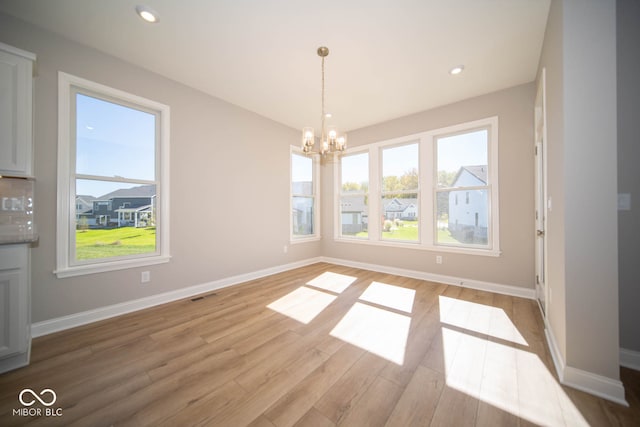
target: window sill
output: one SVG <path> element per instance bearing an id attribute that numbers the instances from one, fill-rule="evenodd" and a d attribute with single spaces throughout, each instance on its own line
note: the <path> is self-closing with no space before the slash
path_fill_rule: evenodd
<path id="1" fill-rule="evenodd" d="M 364 244 L 366 245 L 386 247 L 392 247 L 406 249 L 423 250 L 442 253 L 451 253 L 482 256 L 495 257 L 499 257 L 502 252 L 498 249 L 483 249 L 467 248 L 447 246 L 439 246 L 416 243 L 400 242 L 402 241 L 395 242 L 386 240 L 384 241 L 374 241 L 358 238 L 353 238 L 335 237 L 334 241 L 338 243 Z"/>
<path id="2" fill-rule="evenodd" d="M 165 263 L 169 262 L 171 257 L 162 255 L 157 256 L 125 260 L 121 260 L 84 265 L 72 266 L 58 269 L 53 272 L 59 278 L 64 278 L 91 274 L 107 272 L 145 266 Z"/>
<path id="3" fill-rule="evenodd" d="M 316 236 L 303 237 L 299 238 L 290 238 L 290 244 L 294 244 L 305 243 L 320 241 L 321 237 L 316 235 Z"/>

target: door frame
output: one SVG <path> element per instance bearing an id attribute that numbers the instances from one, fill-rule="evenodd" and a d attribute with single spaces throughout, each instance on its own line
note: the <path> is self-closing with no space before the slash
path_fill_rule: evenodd
<path id="1" fill-rule="evenodd" d="M 547 309 L 549 302 L 548 269 L 547 256 L 548 252 L 546 235 L 547 229 L 548 208 L 547 187 L 547 129 L 546 106 L 546 69 L 542 68 L 538 82 L 534 107 L 534 186 L 535 210 L 534 214 L 535 268 L 535 274 L 534 281 L 537 301 L 543 317 L 546 317 Z"/>

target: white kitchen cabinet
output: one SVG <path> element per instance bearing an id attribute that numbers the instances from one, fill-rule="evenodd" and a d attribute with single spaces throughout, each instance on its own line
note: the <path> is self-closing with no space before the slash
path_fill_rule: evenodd
<path id="1" fill-rule="evenodd" d="M 0 373 L 27 365 L 29 361 L 31 340 L 30 323 L 31 319 L 30 304 L 30 248 L 28 244 L 0 245 Z"/>
<path id="2" fill-rule="evenodd" d="M 0 43 L 0 175 L 32 177 L 33 173 L 32 109 L 33 63 L 36 58 L 34 54 Z"/>

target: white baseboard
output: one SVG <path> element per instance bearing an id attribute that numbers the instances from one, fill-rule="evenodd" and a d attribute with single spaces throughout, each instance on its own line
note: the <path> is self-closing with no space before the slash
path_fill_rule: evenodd
<path id="1" fill-rule="evenodd" d="M 616 380 L 576 368 L 570 366 L 566 366 L 563 378 L 560 383 L 614 402 L 624 406 L 628 407 L 629 405 L 625 398 L 625 391 L 623 383 L 619 380 Z"/>
<path id="2" fill-rule="evenodd" d="M 562 380 L 564 373 L 566 367 L 564 359 L 555 339 L 555 337 L 547 323 L 545 318 L 545 329 L 544 331 L 547 342 L 554 365 L 559 378 Z"/>
<path id="3" fill-rule="evenodd" d="M 238 275 L 202 284 L 126 302 L 77 313 L 32 324 L 31 329 L 32 337 L 37 337 L 125 314 L 143 309 L 213 291 L 223 288 L 286 271 L 323 261 L 319 257 L 305 260 L 268 268 L 248 273 Z"/>
<path id="4" fill-rule="evenodd" d="M 435 274 L 419 271 L 327 257 L 317 257 L 255 271 L 148 297 L 35 323 L 31 327 L 32 336 L 37 337 L 143 309 L 213 291 L 234 285 L 320 262 L 328 263 L 441 283 L 531 299 L 535 299 L 535 290 L 500 284 Z M 629 406 L 624 397 L 624 387 L 622 382 L 567 366 L 548 325 L 545 326 L 545 334 L 558 375 L 561 383 L 623 405 Z M 640 352 L 620 349 L 620 365 L 640 370 Z"/>
<path id="5" fill-rule="evenodd" d="M 545 334 L 552 358 L 561 384 L 583 391 L 628 407 L 629 405 L 625 398 L 625 391 L 623 383 L 619 381 L 566 365 L 566 363 L 560 351 L 554 336 L 547 323 L 545 325 Z"/>
<path id="6" fill-rule="evenodd" d="M 393 267 L 328 257 L 320 257 L 323 262 L 373 271 L 378 272 L 429 281 L 481 290 L 496 293 L 530 299 L 535 299 L 535 290 L 508 285 L 494 283 L 443 275 L 436 274 L 420 271 Z"/>
<path id="7" fill-rule="evenodd" d="M 635 370 L 640 371 L 640 352 L 622 348 L 620 350 L 620 365 Z"/>
<path id="8" fill-rule="evenodd" d="M 532 299 L 536 296 L 534 290 L 505 285 L 491 283 L 434 274 L 424 272 L 326 257 L 316 257 L 309 259 L 239 275 L 181 289 L 122 303 L 99 308 L 32 324 L 31 331 L 33 337 L 37 337 L 83 325 L 147 308 L 223 288 L 278 273 L 320 262 L 324 262 L 374 271 L 465 287 Z"/>

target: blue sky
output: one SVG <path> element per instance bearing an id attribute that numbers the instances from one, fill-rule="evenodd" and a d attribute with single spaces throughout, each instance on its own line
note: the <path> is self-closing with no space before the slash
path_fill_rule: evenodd
<path id="1" fill-rule="evenodd" d="M 438 138 L 437 143 L 438 170 L 444 170 L 450 172 L 457 172 L 461 166 L 488 165 L 488 131 L 484 129 L 478 131 Z M 383 149 L 383 176 L 395 175 L 400 176 L 405 172 L 413 168 L 418 169 L 418 159 L 419 147 L 417 143 Z M 342 183 L 351 182 L 368 182 L 368 157 L 366 153 L 344 156 L 342 160 Z"/>
<path id="2" fill-rule="evenodd" d="M 153 181 L 155 177 L 155 129 L 156 119 L 154 115 L 146 112 L 81 94 L 76 94 L 76 173 L 109 177 L 118 177 Z M 87 194 L 97 197 L 120 188 L 128 188 L 141 184 L 77 179 L 76 184 L 76 194 Z"/>
<path id="3" fill-rule="evenodd" d="M 312 175 L 313 171 L 312 166 L 312 158 L 302 155 L 294 154 L 291 161 L 292 163 L 291 167 L 292 167 L 291 173 L 293 182 L 312 182 Z"/>
<path id="4" fill-rule="evenodd" d="M 438 166 L 438 170 L 444 170 L 450 172 L 457 172 L 461 166 L 484 165 L 488 165 L 488 131 L 484 129 L 476 131 L 447 137 L 439 138 L 437 144 Z"/>
<path id="5" fill-rule="evenodd" d="M 76 133 L 77 139 L 76 174 L 82 174 L 153 181 L 155 177 L 154 154 L 156 117 L 152 114 L 139 110 L 82 94 L 76 94 Z M 481 130 L 462 134 L 439 138 L 437 144 L 438 170 L 457 171 L 461 166 L 487 164 L 487 130 Z M 418 169 L 418 143 L 387 148 L 383 150 L 383 176 L 400 175 L 413 168 Z M 343 157 L 342 182 L 368 182 L 368 154 L 358 154 Z M 76 194 L 85 194 L 97 197 L 121 188 L 128 188 L 141 184 L 77 179 L 76 184 Z M 294 181 L 312 181 L 311 159 L 302 155 L 293 155 L 292 160 L 292 177 Z"/>

